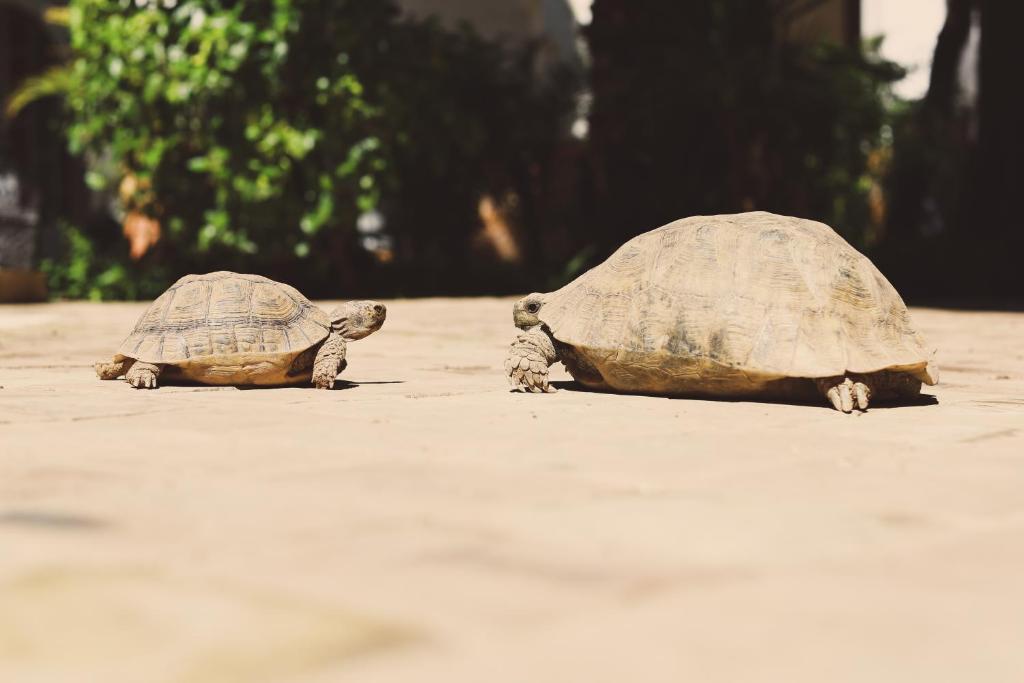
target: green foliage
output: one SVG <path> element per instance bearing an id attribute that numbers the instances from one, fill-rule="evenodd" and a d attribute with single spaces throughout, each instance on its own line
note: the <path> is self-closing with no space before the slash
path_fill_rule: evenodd
<path id="1" fill-rule="evenodd" d="M 411 290 L 444 287 L 436 282 L 466 262 L 465 237 L 476 224 L 475 205 L 481 193 L 495 188 L 529 194 L 526 168 L 537 164 L 558 139 L 572 92 L 536 89 L 529 54 L 517 59 L 466 30 L 448 31 L 435 23 L 401 19 L 392 0 L 282 0 L 244 4 L 229 0 L 71 0 L 66 17 L 75 58 L 60 77 L 70 118 L 69 147 L 92 162 L 85 181 L 96 190 L 114 190 L 123 178 L 131 178 L 131 192 L 121 188 L 122 209 L 145 213 L 162 223 L 159 253 L 145 256 L 173 273 L 218 268 L 257 270 L 326 294 L 367 284 L 372 261 L 358 244 L 354 221 L 360 213 L 383 206 L 397 247 L 396 269 L 436 281 Z"/>
<path id="2" fill-rule="evenodd" d="M 137 198 L 140 209 L 161 220 L 173 249 L 202 261 L 232 254 L 261 254 L 263 260 L 289 258 L 308 247 L 327 226 L 352 225 L 358 208 L 376 204 L 376 176 L 384 166 L 369 125 L 377 111 L 365 98 L 361 81 L 345 51 L 345 34 L 332 43 L 328 31 L 303 31 L 319 21 L 315 12 L 353 12 L 346 2 L 311 2 L 237 3 L 217 0 L 170 2 L 76 0 L 70 5 L 69 26 L 75 58 L 72 68 L 74 84 L 66 101 L 73 117 L 68 136 L 73 151 L 112 156 L 124 174 L 132 174 L 153 196 Z M 384 8 L 361 12 L 383 26 L 391 19 Z M 104 178 L 92 175 L 94 186 Z"/>
<path id="3" fill-rule="evenodd" d="M 667 5 L 655 0 L 596 0 L 588 36 L 594 57 L 595 102 L 591 136 L 598 174 L 597 223 L 604 225 L 607 244 L 617 244 L 625 236 L 681 216 L 760 209 L 824 220 L 858 243 L 865 235 L 868 222 L 868 193 L 874 182 L 869 166 L 870 153 L 883 144 L 890 84 L 904 75 L 898 66 L 881 58 L 874 43 L 856 49 L 832 44 L 812 44 L 791 37 L 795 34 L 774 0 L 705 0 Z"/>
<path id="4" fill-rule="evenodd" d="M 137 299 L 155 297 L 165 288 L 169 275 L 165 269 L 148 265 L 144 268 L 136 264 L 125 262 L 121 245 L 114 241 L 91 238 L 79 229 L 63 223 L 60 227 L 61 247 L 61 258 L 46 258 L 40 264 L 40 268 L 47 277 L 50 292 L 64 297 L 76 299 L 105 300 Z"/>
<path id="5" fill-rule="evenodd" d="M 27 106 L 33 102 L 48 96 L 65 94 L 71 88 L 70 71 L 66 66 L 55 66 L 39 75 L 25 79 L 9 97 L 5 105 L 5 114 L 8 119 L 13 119 Z"/>
<path id="6" fill-rule="evenodd" d="M 406 24 L 392 35 L 390 49 L 376 58 L 366 74 L 369 90 L 381 107 L 383 128 L 378 135 L 388 156 L 390 173 L 383 178 L 383 207 L 397 238 L 397 258 L 413 293 L 449 292 L 514 291 L 537 285 L 529 280 L 547 265 L 538 244 L 542 233 L 561 226 L 542 210 L 548 190 L 540 180 L 548 172 L 554 152 L 565 140 L 578 83 L 569 71 L 555 69 L 538 80 L 531 51 L 514 52 L 483 40 L 469 30 L 445 31 L 432 22 Z M 480 263 L 469 250 L 473 232 L 479 228 L 478 201 L 484 192 L 498 198 L 508 191 L 519 201 L 518 221 L 528 234 L 524 242 L 528 262 L 513 273 L 497 273 L 493 262 Z"/>

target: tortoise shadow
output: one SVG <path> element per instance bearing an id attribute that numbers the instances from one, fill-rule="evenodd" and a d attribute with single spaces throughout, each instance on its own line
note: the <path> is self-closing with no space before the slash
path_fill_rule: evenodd
<path id="1" fill-rule="evenodd" d="M 337 379 L 330 391 L 340 391 L 354 389 L 363 386 L 377 385 L 404 384 L 405 380 L 361 381 L 357 382 L 341 379 Z M 241 390 L 257 390 L 286 388 L 312 390 L 319 390 L 311 384 L 307 384 L 289 385 L 284 387 L 278 386 L 238 386 L 237 388 Z"/>
<path id="2" fill-rule="evenodd" d="M 160 386 L 190 388 L 198 390 L 221 390 L 234 389 L 242 391 L 288 389 L 299 389 L 318 390 L 312 384 L 278 385 L 212 385 L 194 381 L 174 379 L 160 382 Z M 405 380 L 362 381 L 358 383 L 338 378 L 330 391 L 350 390 L 365 385 L 404 384 Z"/>
<path id="3" fill-rule="evenodd" d="M 45 528 L 57 530 L 89 530 L 98 529 L 109 526 L 106 521 L 89 516 L 52 511 L 33 509 L 10 509 L 0 514 L 0 525 L 22 526 L 26 527 Z"/>
<path id="4" fill-rule="evenodd" d="M 627 392 L 593 389 L 571 380 L 562 380 L 549 383 L 559 391 L 566 390 L 571 392 L 636 396 L 641 396 L 671 400 L 693 400 L 729 403 L 750 403 L 776 405 L 793 405 L 813 407 L 830 407 L 823 396 L 820 401 L 813 398 L 734 397 L 726 397 L 699 395 L 689 395 L 667 396 L 658 394 L 638 392 Z M 895 408 L 939 405 L 939 399 L 934 394 L 920 394 L 911 398 L 874 402 L 869 404 L 869 411 Z"/>

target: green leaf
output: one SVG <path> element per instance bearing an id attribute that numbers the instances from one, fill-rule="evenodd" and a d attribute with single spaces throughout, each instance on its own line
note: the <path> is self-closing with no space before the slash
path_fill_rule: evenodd
<path id="1" fill-rule="evenodd" d="M 103 190 L 108 184 L 106 177 L 97 171 L 89 170 L 86 171 L 84 179 L 87 186 L 94 190 Z"/>
<path id="2" fill-rule="evenodd" d="M 27 78 L 20 84 L 8 98 L 5 108 L 7 118 L 13 118 L 23 109 L 30 104 L 44 97 L 67 94 L 73 86 L 72 69 L 68 66 L 57 66 L 49 69 L 41 75 Z"/>

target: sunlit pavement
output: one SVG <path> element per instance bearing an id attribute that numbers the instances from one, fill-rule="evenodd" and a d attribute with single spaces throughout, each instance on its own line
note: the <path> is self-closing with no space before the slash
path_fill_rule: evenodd
<path id="1" fill-rule="evenodd" d="M 349 365 L 337 390 L 165 387 L 149 392 L 95 379 L 90 364 L 111 354 L 145 305 L 74 303 L 0 308 L 0 682 L 143 682 L 618 681 L 844 681 L 1020 682 L 1024 671 L 1024 314 L 913 311 L 917 325 L 938 349 L 943 381 L 922 404 L 846 416 L 823 407 L 588 394 L 566 384 L 557 395 L 510 395 L 500 369 L 512 333 L 510 299 L 391 301 L 383 330 L 349 346 Z"/>

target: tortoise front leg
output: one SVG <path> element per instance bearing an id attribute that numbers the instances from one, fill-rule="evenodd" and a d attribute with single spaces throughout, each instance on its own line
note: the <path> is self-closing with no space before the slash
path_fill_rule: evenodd
<path id="1" fill-rule="evenodd" d="M 519 335 L 511 345 L 505 363 L 505 370 L 508 380 L 513 391 L 540 393 L 553 393 L 557 390 L 548 384 L 548 367 L 558 361 L 559 357 L 552 338 L 541 326 L 537 325 Z"/>
<path id="2" fill-rule="evenodd" d="M 135 361 L 130 358 L 126 358 L 119 361 L 115 360 L 110 362 L 97 361 L 94 365 L 95 372 L 100 380 L 112 380 L 124 375 Z"/>
<path id="3" fill-rule="evenodd" d="M 161 364 L 154 364 L 137 361 L 132 364 L 125 374 L 125 378 L 128 383 L 137 389 L 146 388 L 148 389 L 157 388 L 157 379 L 163 367 Z"/>
<path id="4" fill-rule="evenodd" d="M 321 389 L 332 389 L 338 374 L 345 368 L 346 343 L 339 334 L 332 332 L 318 349 L 313 368 L 312 377 L 312 382 L 315 387 Z"/>

